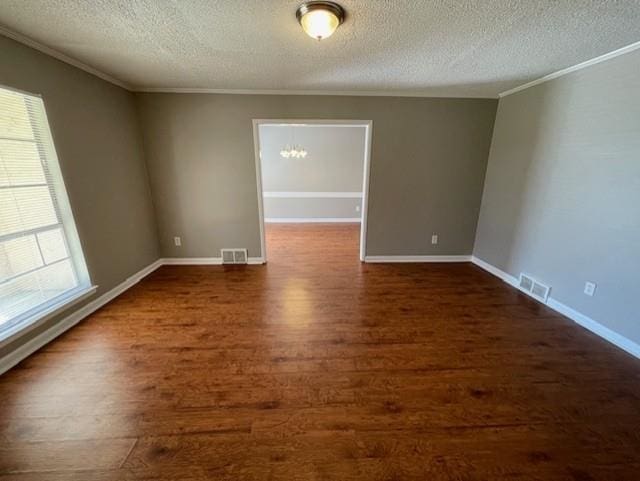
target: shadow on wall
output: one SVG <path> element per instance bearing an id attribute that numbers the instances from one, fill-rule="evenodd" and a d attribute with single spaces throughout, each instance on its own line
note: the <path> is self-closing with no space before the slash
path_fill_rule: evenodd
<path id="1" fill-rule="evenodd" d="M 538 243 L 544 241 L 539 236 L 540 232 L 535 229 L 531 229 L 528 220 L 532 219 L 539 207 L 532 204 L 542 204 L 542 209 L 547 208 L 548 198 L 545 199 L 544 190 L 540 193 L 540 181 L 548 174 L 538 160 L 544 157 L 544 148 L 542 140 L 547 134 L 551 126 L 547 117 L 551 100 L 549 95 L 542 95 L 527 113 L 529 121 L 527 128 L 522 131 L 520 136 L 515 137 L 510 147 L 514 150 L 508 153 L 507 158 L 512 159 L 519 172 L 512 177 L 513 201 L 512 207 L 514 221 L 511 225 L 511 231 L 509 235 L 506 266 L 508 272 L 518 268 L 518 261 L 531 247 L 531 243 Z"/>

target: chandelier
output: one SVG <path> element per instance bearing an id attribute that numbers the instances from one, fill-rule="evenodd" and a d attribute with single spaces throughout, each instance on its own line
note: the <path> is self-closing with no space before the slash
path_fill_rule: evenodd
<path id="1" fill-rule="evenodd" d="M 289 134 L 290 136 L 290 142 L 285 147 L 281 149 L 280 153 L 281 157 L 286 158 L 305 158 L 307 155 L 307 151 L 302 147 L 296 143 L 295 128 L 294 126 L 290 126 Z"/>
<path id="2" fill-rule="evenodd" d="M 280 151 L 280 155 L 284 158 L 305 158 L 307 155 L 307 151 L 303 148 L 297 145 L 291 146 L 288 145 Z"/>

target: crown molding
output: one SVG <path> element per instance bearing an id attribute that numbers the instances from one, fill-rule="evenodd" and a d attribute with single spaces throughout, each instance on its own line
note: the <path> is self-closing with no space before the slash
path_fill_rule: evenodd
<path id="1" fill-rule="evenodd" d="M 400 90 L 401 91 L 357 90 L 302 90 L 280 89 L 231 89 L 209 88 L 155 87 L 134 87 L 112 76 L 28 37 L 0 25 L 0 34 L 39 51 L 129 91 L 143 93 L 183 93 L 253 95 L 295 95 L 342 96 L 392 97 L 437 98 L 464 98 L 487 99 L 502 98 L 529 88 L 630 52 L 640 49 L 640 41 L 567 68 L 552 73 L 498 94 L 497 96 L 467 95 Z"/>
<path id="2" fill-rule="evenodd" d="M 0 34 L 41 52 L 73 66 L 104 80 L 122 88 L 126 90 L 132 91 L 132 87 L 125 83 L 103 72 L 69 56 L 59 51 L 38 42 L 24 35 L 0 26 Z"/>
<path id="3" fill-rule="evenodd" d="M 640 41 L 639 41 L 613 51 L 575 65 L 552 73 L 532 81 L 506 91 L 499 94 L 498 97 L 502 98 L 507 96 L 529 88 L 574 72 L 591 66 L 631 52 L 640 48 Z"/>
<path id="4" fill-rule="evenodd" d="M 227 89 L 205 88 L 179 88 L 167 87 L 149 88 L 142 87 L 133 89 L 134 92 L 145 93 L 149 93 L 210 94 L 257 95 L 289 95 L 312 96 L 354 96 L 377 97 L 402 97 L 425 98 L 462 98 L 485 99 L 494 99 L 498 98 L 497 96 L 465 95 L 456 94 L 452 95 L 447 93 L 439 94 L 431 92 L 409 91 L 350 90 L 306 90 L 284 89 Z"/>
<path id="5" fill-rule="evenodd" d="M 437 94 L 426 92 L 407 91 L 353 90 L 306 90 L 284 89 L 235 89 L 213 88 L 165 87 L 135 87 L 52 48 L 38 42 L 22 34 L 0 26 L 0 34 L 73 66 L 129 91 L 142 93 L 219 94 L 250 95 L 289 95 L 348 96 L 387 97 L 442 98 L 462 98 L 495 99 L 495 96 Z"/>

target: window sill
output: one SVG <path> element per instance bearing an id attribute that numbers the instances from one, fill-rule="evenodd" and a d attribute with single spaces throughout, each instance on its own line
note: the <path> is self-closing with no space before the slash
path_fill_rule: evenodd
<path id="1" fill-rule="evenodd" d="M 12 342 L 68 309 L 94 294 L 99 286 L 84 286 L 75 289 L 55 299 L 44 304 L 35 312 L 4 331 L 0 332 L 0 348 Z"/>

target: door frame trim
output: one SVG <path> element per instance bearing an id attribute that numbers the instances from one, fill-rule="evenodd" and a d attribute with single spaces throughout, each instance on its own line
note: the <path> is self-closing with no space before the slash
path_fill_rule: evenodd
<path id="1" fill-rule="evenodd" d="M 366 255 L 366 245 L 368 221 L 370 172 L 373 126 L 373 120 L 299 119 L 253 119 L 253 129 L 257 195 L 261 244 L 261 257 L 267 262 L 266 241 L 265 236 L 262 179 L 262 174 L 260 152 L 259 125 L 283 125 L 290 126 L 294 125 L 343 126 L 365 127 L 365 141 L 361 220 L 359 253 L 360 261 L 364 262 Z"/>

